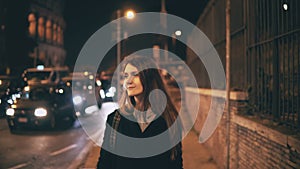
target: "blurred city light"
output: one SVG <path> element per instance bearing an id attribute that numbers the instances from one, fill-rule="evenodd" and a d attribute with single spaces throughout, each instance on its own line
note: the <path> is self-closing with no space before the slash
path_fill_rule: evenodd
<path id="1" fill-rule="evenodd" d="M 37 70 L 44 70 L 44 65 L 37 65 Z"/>
<path id="2" fill-rule="evenodd" d="M 288 9 L 288 4 L 286 3 L 283 4 L 283 8 L 286 12 Z"/>
<path id="3" fill-rule="evenodd" d="M 183 33 L 179 30 L 175 31 L 175 33 L 176 36 L 181 36 L 182 34 Z"/>
<path id="4" fill-rule="evenodd" d="M 133 10 L 130 10 L 126 11 L 125 15 L 127 19 L 133 19 L 135 16 L 135 12 Z"/>

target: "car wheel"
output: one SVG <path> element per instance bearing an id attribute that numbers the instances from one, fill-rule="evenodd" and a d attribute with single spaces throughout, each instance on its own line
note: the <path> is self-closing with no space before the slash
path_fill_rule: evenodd
<path id="1" fill-rule="evenodd" d="M 15 133 L 16 129 L 17 131 L 17 126 L 15 124 L 12 120 L 7 120 L 8 125 L 11 133 Z"/>
<path id="2" fill-rule="evenodd" d="M 62 119 L 62 124 L 61 122 L 60 128 L 65 129 L 66 129 L 70 128 L 74 125 L 76 118 L 72 116 L 66 116 L 66 117 Z"/>

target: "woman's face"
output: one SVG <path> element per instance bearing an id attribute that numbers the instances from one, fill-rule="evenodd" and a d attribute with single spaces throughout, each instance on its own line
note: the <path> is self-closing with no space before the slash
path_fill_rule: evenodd
<path id="1" fill-rule="evenodd" d="M 128 95 L 131 96 L 137 96 L 141 94 L 142 94 L 143 90 L 143 86 L 141 82 L 140 78 L 138 74 L 139 73 L 137 68 L 134 66 L 130 64 L 127 64 L 124 71 L 124 81 Z"/>

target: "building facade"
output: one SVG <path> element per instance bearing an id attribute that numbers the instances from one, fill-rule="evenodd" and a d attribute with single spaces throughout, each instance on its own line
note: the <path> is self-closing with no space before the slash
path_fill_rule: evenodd
<path id="1" fill-rule="evenodd" d="M 204 143 L 211 151 L 220 168 L 300 168 L 300 142 L 299 138 L 300 120 L 300 101 L 299 97 L 300 75 L 300 54 L 299 50 L 300 28 L 299 8 L 300 2 L 296 0 L 244 0 L 231 0 L 231 31 L 230 77 L 231 89 L 230 114 L 224 113 L 217 129 L 209 140 Z M 226 0 L 210 0 L 204 11 L 199 18 L 197 25 L 208 37 L 216 49 L 225 69 L 226 61 L 226 44 L 225 37 L 226 25 L 225 12 Z M 196 95 L 200 95 L 200 103 L 193 103 L 200 105 L 199 113 L 194 129 L 200 133 L 209 110 L 217 111 L 219 104 L 211 105 L 211 100 L 216 97 L 220 102 L 224 102 L 224 91 L 215 91 L 220 94 L 215 96 L 206 93 L 211 93 L 209 79 L 201 60 L 191 51 L 187 51 L 187 61 L 197 80 L 199 88 L 187 88 L 186 97 L 191 98 Z M 195 37 L 190 37 L 190 42 Z M 227 123 L 230 126 L 228 130 Z"/>
<path id="2" fill-rule="evenodd" d="M 39 43 L 30 56 L 35 60 L 34 66 L 37 64 L 38 60 L 42 62 L 46 67 L 53 66 L 63 66 L 66 55 L 66 52 L 64 48 L 64 31 L 66 27 L 65 21 L 63 17 L 64 5 L 64 1 L 58 0 L 47 1 L 37 0 L 33 0 L 30 6 L 30 13 L 28 16 L 29 27 L 28 25 L 29 36 L 35 39 Z"/>
<path id="3" fill-rule="evenodd" d="M 18 73 L 27 67 L 34 67 L 39 64 L 42 64 L 46 67 L 55 67 L 64 65 L 66 54 L 64 47 L 64 32 L 66 28 L 66 24 L 63 17 L 64 5 L 64 0 L 52 0 L 50 1 L 34 0 L 17 1 L 13 0 L 1 0 L 1 18 L 3 18 L 1 25 L 2 29 L 1 28 L 0 42 L 5 45 L 1 45 L 1 67 L 2 73 Z"/>

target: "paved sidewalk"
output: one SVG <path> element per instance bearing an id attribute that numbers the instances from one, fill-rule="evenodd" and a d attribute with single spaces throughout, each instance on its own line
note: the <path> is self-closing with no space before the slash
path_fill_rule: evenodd
<path id="1" fill-rule="evenodd" d="M 217 165 L 216 164 L 213 160 L 211 155 L 207 148 L 202 144 L 199 143 L 197 134 L 193 131 L 190 131 L 188 135 L 184 138 L 183 143 L 183 165 L 184 169 L 217 169 Z M 92 145 L 90 150 L 86 158 L 82 164 L 79 168 L 82 169 L 95 169 L 99 155 L 100 149 L 101 148 L 96 145 Z"/>

